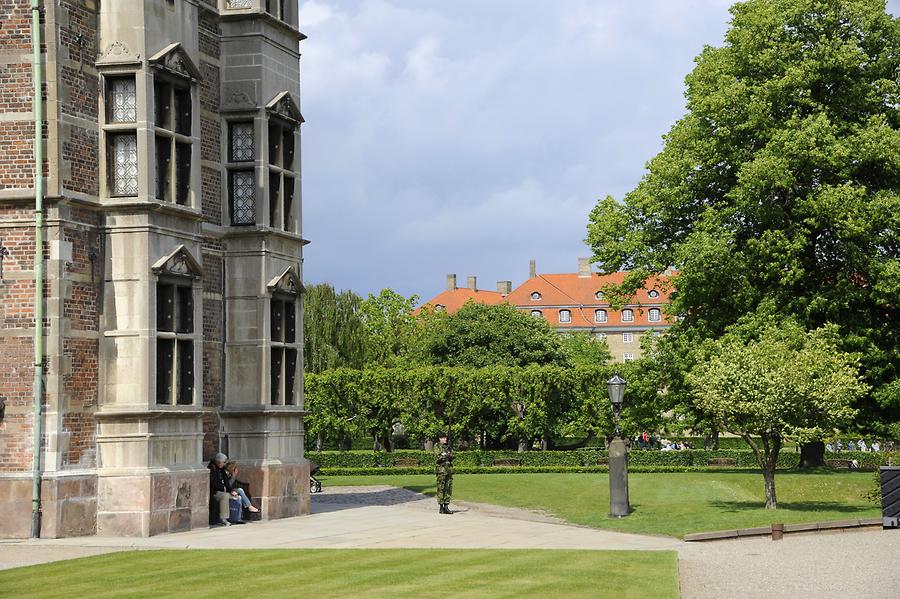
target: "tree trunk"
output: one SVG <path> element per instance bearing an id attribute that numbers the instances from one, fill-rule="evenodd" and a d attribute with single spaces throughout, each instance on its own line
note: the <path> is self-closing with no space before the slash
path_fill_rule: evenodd
<path id="1" fill-rule="evenodd" d="M 322 432 L 317 433 L 316 444 L 316 451 L 318 452 L 322 451 L 323 441 L 323 436 Z"/>
<path id="2" fill-rule="evenodd" d="M 712 450 L 714 451 L 718 451 L 719 449 L 719 431 L 717 430 L 713 430 L 712 435 Z"/>
<path id="3" fill-rule="evenodd" d="M 763 471 L 766 499 L 766 509 L 777 509 L 777 503 L 775 481 L 775 474 L 774 467 L 767 466 Z"/>
<path id="4" fill-rule="evenodd" d="M 338 435 L 338 447 L 339 451 L 346 451 L 347 449 L 346 440 L 346 436 L 342 430 Z"/>
<path id="5" fill-rule="evenodd" d="M 825 446 L 824 441 L 800 444 L 800 461 L 799 468 L 804 469 L 821 467 L 825 466 L 824 456 L 825 450 Z"/>
<path id="6" fill-rule="evenodd" d="M 424 441 L 424 451 L 428 452 L 432 452 L 434 448 L 434 442 L 429 438 Z"/>
<path id="7" fill-rule="evenodd" d="M 518 453 L 524 453 L 527 449 L 528 443 L 526 439 L 519 439 L 518 444 Z"/>

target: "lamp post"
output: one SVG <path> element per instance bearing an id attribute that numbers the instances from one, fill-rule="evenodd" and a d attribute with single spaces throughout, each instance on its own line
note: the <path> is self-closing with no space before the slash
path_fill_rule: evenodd
<path id="1" fill-rule="evenodd" d="M 614 438 L 610 444 L 608 452 L 609 460 L 609 484 L 610 508 L 609 517 L 620 518 L 628 516 L 630 512 L 630 506 L 628 493 L 627 446 L 621 438 L 619 424 L 621 408 L 624 402 L 624 396 L 626 381 L 617 373 L 607 382 L 609 398 L 614 411 L 616 428 Z"/>

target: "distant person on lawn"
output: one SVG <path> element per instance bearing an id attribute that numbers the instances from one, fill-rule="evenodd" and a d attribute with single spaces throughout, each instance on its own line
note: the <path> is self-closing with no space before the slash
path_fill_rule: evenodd
<path id="1" fill-rule="evenodd" d="M 222 453 L 217 453 L 207 466 L 210 470 L 210 497 L 214 500 L 218 502 L 219 518 L 216 525 L 221 526 L 229 526 L 229 502 L 232 497 L 237 498 L 239 494 L 232 489 L 228 474 L 225 469 L 225 465 L 227 461 L 227 456 Z"/>
<path id="2" fill-rule="evenodd" d="M 230 486 L 240 499 L 243 507 L 248 509 L 252 513 L 256 513 L 260 510 L 254 506 L 252 504 L 244 489 L 238 486 L 237 476 L 239 472 L 239 467 L 235 461 L 230 461 L 225 464 L 225 470 L 228 476 L 228 481 Z"/>
<path id="3" fill-rule="evenodd" d="M 454 454 L 448 442 L 448 438 L 447 433 L 441 432 L 438 436 L 439 443 L 435 446 L 434 451 L 436 455 L 436 470 L 437 490 L 436 494 L 439 505 L 439 514 L 454 514 L 449 508 L 449 503 L 451 500 L 453 471 L 452 466 L 452 462 L 454 458 Z"/>

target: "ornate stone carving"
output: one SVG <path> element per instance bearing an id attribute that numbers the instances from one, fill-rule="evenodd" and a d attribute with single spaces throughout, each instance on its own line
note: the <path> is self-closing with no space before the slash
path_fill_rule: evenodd
<path id="1" fill-rule="evenodd" d="M 223 109 L 228 110 L 244 110 L 255 109 L 257 104 L 255 89 L 253 82 L 226 83 L 223 98 Z"/>
<path id="2" fill-rule="evenodd" d="M 150 58 L 150 62 L 157 67 L 165 70 L 172 74 L 188 79 L 198 80 L 201 78 L 201 74 L 180 43 L 176 42 L 167 46 Z"/>
<path id="3" fill-rule="evenodd" d="M 140 54 L 133 54 L 127 44 L 120 39 L 109 44 L 97 60 L 98 63 L 128 63 L 140 61 L 141 57 Z"/>
<path id="4" fill-rule="evenodd" d="M 305 289 L 294 266 L 290 266 L 279 275 L 272 279 L 267 285 L 270 292 L 278 292 L 296 295 L 303 293 Z"/>
<path id="5" fill-rule="evenodd" d="M 298 124 L 304 122 L 298 106 L 289 92 L 283 91 L 278 94 L 268 103 L 266 107 L 269 112 L 291 122 Z"/>
<path id="6" fill-rule="evenodd" d="M 158 260 L 152 267 L 152 271 L 158 275 L 167 275 L 196 278 L 199 279 L 202 275 L 202 268 L 198 261 L 194 258 L 184 245 L 180 245 L 174 251 Z"/>

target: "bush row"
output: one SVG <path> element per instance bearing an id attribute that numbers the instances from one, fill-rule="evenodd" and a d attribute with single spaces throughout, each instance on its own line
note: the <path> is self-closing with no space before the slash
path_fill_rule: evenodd
<path id="1" fill-rule="evenodd" d="M 496 460 L 513 459 L 522 461 L 522 466 L 512 467 L 518 471 L 528 468 L 564 467 L 574 468 L 597 467 L 599 460 L 608 459 L 608 451 L 597 448 L 586 448 L 572 451 L 535 451 L 520 453 L 513 451 L 465 451 L 457 452 L 454 464 L 458 472 L 462 468 L 499 468 L 492 465 Z M 431 471 L 435 462 L 434 453 L 417 450 L 401 450 L 393 452 L 352 451 L 346 452 L 327 451 L 307 453 L 307 458 L 324 469 L 341 468 L 373 469 L 402 468 L 405 473 L 410 468 L 403 465 L 403 460 L 417 460 L 420 468 Z M 756 468 L 757 464 L 753 452 L 749 450 L 729 450 L 709 451 L 696 449 L 679 451 L 652 451 L 636 450 L 629 452 L 629 463 L 632 468 L 637 466 L 658 467 L 707 467 L 710 459 L 733 458 L 738 468 Z M 889 462 L 900 464 L 900 452 L 836 452 L 826 454 L 826 459 L 856 459 L 862 469 L 874 469 Z M 793 468 L 799 465 L 799 453 L 792 451 L 782 451 L 779 456 L 778 468 Z"/>
<path id="2" fill-rule="evenodd" d="M 534 473 L 608 473 L 608 466 L 530 466 L 512 467 L 504 466 L 486 467 L 464 467 L 454 468 L 454 474 L 511 474 Z M 317 476 L 359 476 L 382 475 L 434 475 L 434 469 L 425 467 L 393 467 L 371 468 L 352 468 L 330 467 L 321 469 Z M 752 472 L 753 468 L 728 468 L 673 466 L 653 466 L 629 465 L 629 473 L 673 473 L 696 472 Z"/>

